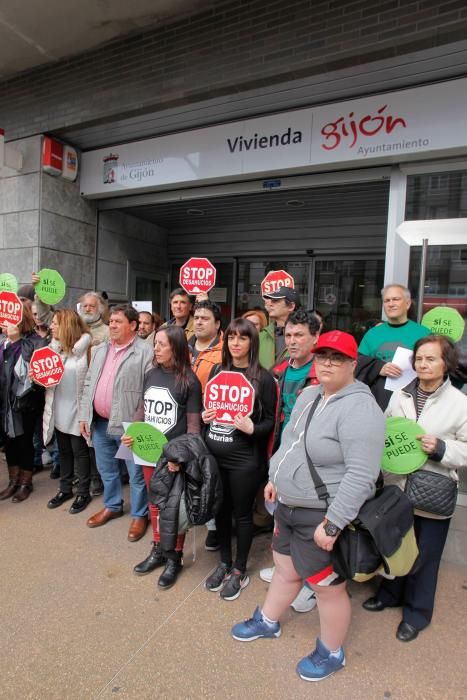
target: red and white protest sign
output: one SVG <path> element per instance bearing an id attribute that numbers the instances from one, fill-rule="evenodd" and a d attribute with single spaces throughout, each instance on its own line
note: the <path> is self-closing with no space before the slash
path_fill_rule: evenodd
<path id="1" fill-rule="evenodd" d="M 221 371 L 206 384 L 204 397 L 205 410 L 216 409 L 215 422 L 226 425 L 233 425 L 235 417 L 239 414 L 243 416 L 249 416 L 253 411 L 255 396 L 255 392 L 254 388 L 247 378 L 242 374 L 238 372 L 228 371 Z"/>
<path id="2" fill-rule="evenodd" d="M 2 291 L 0 294 L 0 325 L 9 325 L 16 326 L 21 322 L 23 313 L 23 305 L 20 299 L 14 292 L 6 291 Z"/>
<path id="3" fill-rule="evenodd" d="M 193 257 L 183 264 L 180 270 L 179 282 L 182 288 L 190 295 L 195 295 L 202 292 L 207 293 L 215 286 L 216 278 L 216 269 L 207 258 L 197 258 Z"/>
<path id="4" fill-rule="evenodd" d="M 58 384 L 64 373 L 64 365 L 59 354 L 49 347 L 45 347 L 34 351 L 31 358 L 30 367 L 35 381 L 45 387 L 50 387 Z"/>
<path id="5" fill-rule="evenodd" d="M 279 290 L 280 287 L 286 287 L 295 288 L 294 279 L 290 274 L 283 270 L 276 270 L 268 273 L 261 283 L 261 290 L 262 296 L 273 293 Z"/>

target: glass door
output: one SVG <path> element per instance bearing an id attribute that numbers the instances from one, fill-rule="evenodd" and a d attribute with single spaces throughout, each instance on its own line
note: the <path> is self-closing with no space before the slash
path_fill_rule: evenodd
<path id="1" fill-rule="evenodd" d="M 351 333 L 359 343 L 365 331 L 381 319 L 381 290 L 384 278 L 384 258 L 366 259 L 315 259 L 314 264 L 313 305 L 324 317 L 325 330 L 339 329 Z"/>
<path id="2" fill-rule="evenodd" d="M 300 295 L 301 303 L 308 308 L 310 261 L 302 261 L 279 259 L 260 260 L 256 259 L 245 260 L 239 259 L 238 264 L 238 272 L 236 302 L 236 315 L 240 316 L 249 309 L 264 309 L 264 304 L 261 293 L 261 282 L 268 273 L 274 270 L 286 270 L 294 279 L 295 287 Z"/>

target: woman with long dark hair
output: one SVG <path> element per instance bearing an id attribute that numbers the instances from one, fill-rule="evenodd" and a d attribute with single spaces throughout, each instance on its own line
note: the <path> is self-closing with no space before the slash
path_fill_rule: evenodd
<path id="1" fill-rule="evenodd" d="M 188 345 L 183 328 L 175 325 L 170 325 L 156 331 L 154 347 L 154 367 L 145 375 L 143 394 L 143 401 L 134 420 L 143 420 L 164 433 L 168 441 L 186 433 L 200 433 L 201 392 L 201 386 L 191 367 Z M 149 507 L 153 536 L 151 551 L 146 559 L 134 567 L 134 574 L 144 575 L 165 564 L 165 568 L 159 579 L 158 584 L 161 588 L 168 588 L 174 584 L 182 568 L 182 560 L 185 532 L 178 532 L 175 551 L 162 551 L 160 542 L 159 519 L 159 510 L 150 502 Z M 153 471 L 153 467 L 143 466 L 144 476 L 148 490 Z M 124 435 L 121 441 L 130 448 L 134 442 L 131 437 Z M 168 467 L 169 471 L 179 471 L 180 465 L 169 462 Z"/>
<path id="2" fill-rule="evenodd" d="M 47 344 L 47 340 L 38 336 L 34 329 L 35 324 L 29 304 L 23 302 L 22 321 L 16 326 L 8 325 L 3 327 L 3 333 L 0 337 L 0 435 L 5 442 L 5 453 L 9 475 L 9 483 L 0 494 L 0 500 L 5 500 L 13 495 L 13 502 L 22 502 L 28 498 L 33 489 L 32 483 L 34 454 L 33 440 L 35 425 L 42 412 L 44 401 L 44 389 L 32 384 L 28 376 L 30 359 L 34 350 Z"/>
<path id="3" fill-rule="evenodd" d="M 202 414 L 202 419 L 208 426 L 205 439 L 208 447 L 217 460 L 222 479 L 224 499 L 220 512 L 216 517 L 216 525 L 220 547 L 220 564 L 206 582 L 206 587 L 212 591 L 220 591 L 220 596 L 226 600 L 235 600 L 248 584 L 247 561 L 253 537 L 253 507 L 258 488 L 265 475 L 267 466 L 267 441 L 273 427 L 276 401 L 276 387 L 273 377 L 259 365 L 259 335 L 254 325 L 248 319 L 238 318 L 233 320 L 225 332 L 222 355 L 222 365 L 212 370 L 210 379 L 222 370 L 242 373 L 255 388 L 254 412 L 248 417 L 238 414 L 233 426 L 221 425 L 215 421 L 216 409 L 205 410 Z M 232 556 L 232 515 L 236 516 L 237 546 L 235 561 Z"/>
<path id="4" fill-rule="evenodd" d="M 60 482 L 57 494 L 48 501 L 47 507 L 54 510 L 73 497 L 72 485 L 75 472 L 78 478 L 77 493 L 69 512 L 75 514 L 82 512 L 91 501 L 90 490 L 91 463 L 88 444 L 80 432 L 78 416 L 79 404 L 88 367 L 88 353 L 92 340 L 88 327 L 76 311 L 72 309 L 63 309 L 55 311 L 50 327 L 52 338 L 50 347 L 61 355 L 64 366 L 64 373 L 58 385 L 46 389 L 46 394 L 43 421 L 44 444 L 48 445 L 52 440 L 55 432 L 60 458 Z"/>

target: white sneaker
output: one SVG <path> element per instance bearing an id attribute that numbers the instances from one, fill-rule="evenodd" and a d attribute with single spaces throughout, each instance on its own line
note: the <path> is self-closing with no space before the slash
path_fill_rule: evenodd
<path id="1" fill-rule="evenodd" d="M 269 568 L 265 568 L 261 570 L 260 569 L 259 575 L 261 579 L 262 580 L 268 583 L 271 583 L 274 572 L 275 567 L 271 567 Z"/>
<path id="2" fill-rule="evenodd" d="M 296 612 L 303 613 L 308 612 L 312 610 L 316 607 L 317 603 L 316 599 L 315 594 L 308 586 L 304 585 L 295 599 L 291 604 L 291 606 Z"/>

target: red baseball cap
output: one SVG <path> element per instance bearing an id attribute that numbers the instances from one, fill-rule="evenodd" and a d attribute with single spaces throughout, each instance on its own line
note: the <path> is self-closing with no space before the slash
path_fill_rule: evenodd
<path id="1" fill-rule="evenodd" d="M 318 352 L 325 349 L 332 349 L 355 360 L 357 359 L 358 351 L 358 346 L 353 336 L 348 333 L 339 330 L 335 330 L 321 334 L 314 348 L 314 352 Z"/>

